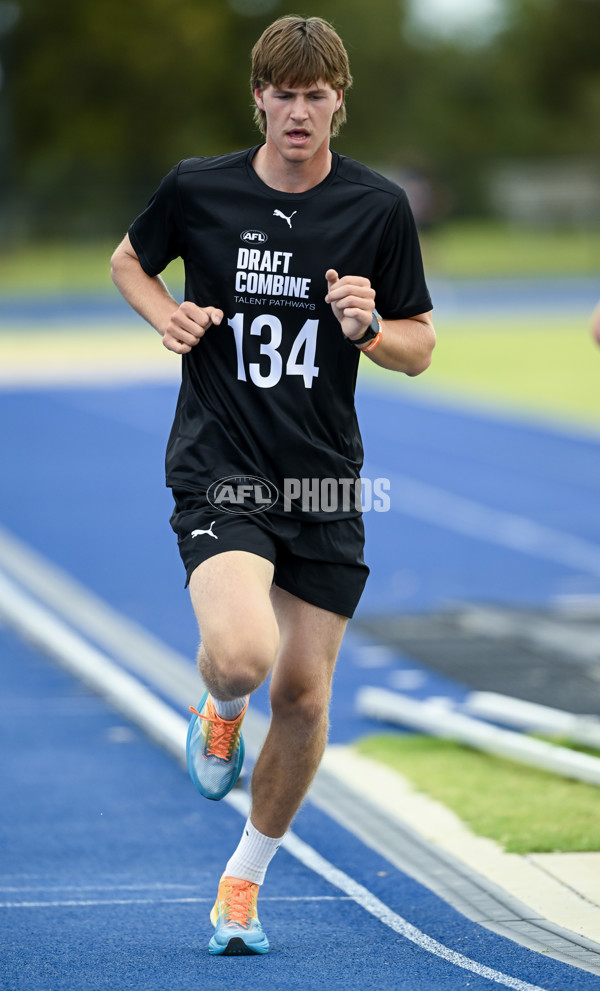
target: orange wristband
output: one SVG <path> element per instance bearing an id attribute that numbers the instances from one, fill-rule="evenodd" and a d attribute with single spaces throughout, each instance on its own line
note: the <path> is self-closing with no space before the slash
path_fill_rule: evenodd
<path id="1" fill-rule="evenodd" d="M 382 336 L 382 330 L 380 330 L 374 339 L 373 339 L 363 346 L 359 345 L 354 345 L 362 352 L 369 352 L 373 350 L 377 347 L 381 340 Z"/>

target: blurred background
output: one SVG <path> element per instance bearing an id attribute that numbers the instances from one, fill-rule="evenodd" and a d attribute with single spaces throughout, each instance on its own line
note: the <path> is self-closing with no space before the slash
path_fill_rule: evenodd
<path id="1" fill-rule="evenodd" d="M 334 23 L 348 48 L 355 83 L 348 95 L 348 121 L 334 147 L 399 181 L 406 188 L 418 223 L 441 341 L 452 332 L 452 348 L 439 347 L 425 386 L 499 400 L 599 423 L 596 354 L 589 336 L 589 315 L 600 294 L 600 0 L 324 0 L 300 4 L 283 0 L 73 0 L 0 0 L 0 295 L 18 304 L 0 309 L 0 328 L 8 329 L 27 317 L 21 306 L 23 296 L 83 292 L 115 297 L 107 266 L 110 253 L 170 167 L 182 158 L 226 153 L 261 141 L 253 125 L 249 75 L 251 47 L 266 25 L 283 14 L 321 15 Z M 521 370 L 514 360 L 515 339 L 514 334 L 523 353 Z M 552 348 L 541 348 L 540 330 L 552 336 Z M 169 282 L 181 287 L 181 271 L 175 266 Z M 493 280 L 493 292 L 482 292 L 486 280 Z M 3 364 L 12 360 L 3 341 Z"/>
<path id="2" fill-rule="evenodd" d="M 394 389 L 406 401 L 473 403 L 476 410 L 497 410 L 597 433 L 600 426 L 599 350 L 589 334 L 591 313 L 600 296 L 600 0 L 319 0 L 213 0 L 0 0 L 0 388 L 131 380 L 177 383 L 179 366 L 116 293 L 109 276 L 110 254 L 165 174 L 181 158 L 225 153 L 261 142 L 253 123 L 249 76 L 251 47 L 269 22 L 284 14 L 320 15 L 333 22 L 348 48 L 354 83 L 347 96 L 348 120 L 333 147 L 398 180 L 406 189 L 418 223 L 439 339 L 431 369 L 415 380 L 383 375 L 376 388 Z M 165 275 L 173 292 L 181 294 L 182 272 L 177 261 Z M 376 366 L 364 361 L 361 379 L 377 376 Z"/>
<path id="3" fill-rule="evenodd" d="M 248 82 L 250 48 L 268 22 L 287 13 L 317 14 L 332 21 L 347 45 L 355 83 L 348 97 L 349 119 L 335 147 L 398 179 L 408 190 L 434 268 L 469 269 L 469 258 L 448 259 L 443 240 L 436 255 L 436 230 L 481 234 L 510 224 L 570 236 L 562 267 L 579 271 L 598 266 L 596 231 L 600 222 L 600 3 L 596 0 L 358 0 L 324 0 L 299 4 L 278 0 L 66 0 L 0 0 L 0 233 L 3 255 L 39 239 L 113 240 L 125 230 L 167 170 L 180 158 L 228 152 L 260 141 L 252 123 Z M 467 251 L 464 237 L 458 237 L 457 251 Z M 495 264 L 480 258 L 478 268 Z"/>
<path id="4" fill-rule="evenodd" d="M 0 387 L 132 377 L 176 383 L 178 366 L 119 297 L 108 275 L 111 252 L 165 174 L 181 158 L 225 153 L 258 143 L 249 88 L 250 48 L 275 17 L 291 13 L 323 16 L 334 24 L 348 48 L 354 84 L 347 97 L 349 119 L 333 147 L 398 180 L 406 189 L 418 222 L 439 342 L 431 369 L 416 381 L 386 376 L 381 388 L 394 388 L 406 399 L 466 402 L 596 432 L 600 426 L 599 350 L 589 332 L 591 313 L 600 296 L 600 0 L 305 0 L 119 0 L 0 0 Z M 174 292 L 181 292 L 182 271 L 176 262 L 166 277 Z M 364 361 L 365 380 L 378 369 Z"/>
<path id="5" fill-rule="evenodd" d="M 356 399 L 367 455 L 365 477 L 392 480 L 391 513 L 365 512 L 370 579 L 345 648 L 331 721 L 335 743 L 374 729 L 365 719 L 357 725 L 353 692 L 368 683 L 426 698 L 481 689 L 600 716 L 600 349 L 590 335 L 590 316 L 600 297 L 600 0 L 113 0 L 0 0 L 0 417 L 5 427 L 0 436 L 0 567 L 21 578 L 31 548 L 191 661 L 197 634 L 168 522 L 173 503 L 164 487 L 163 454 L 178 390 L 179 362 L 120 298 L 109 279 L 110 254 L 170 167 L 183 158 L 226 153 L 261 142 L 253 123 L 249 79 L 251 47 L 269 22 L 284 14 L 319 15 L 333 22 L 348 49 L 354 84 L 347 97 L 348 121 L 333 146 L 404 185 L 419 226 L 438 339 L 432 367 L 416 379 L 381 372 L 365 358 Z M 176 263 L 166 279 L 176 294 L 182 290 L 181 270 Z M 67 610 L 70 597 L 57 591 L 51 608 Z"/>

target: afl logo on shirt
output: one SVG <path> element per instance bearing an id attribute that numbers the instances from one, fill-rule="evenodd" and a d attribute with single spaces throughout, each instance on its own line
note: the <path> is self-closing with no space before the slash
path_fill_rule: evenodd
<path id="1" fill-rule="evenodd" d="M 240 236 L 241 240 L 246 243 L 257 244 L 262 244 L 268 240 L 268 235 L 262 231 L 257 229 L 249 229 L 242 232 Z"/>

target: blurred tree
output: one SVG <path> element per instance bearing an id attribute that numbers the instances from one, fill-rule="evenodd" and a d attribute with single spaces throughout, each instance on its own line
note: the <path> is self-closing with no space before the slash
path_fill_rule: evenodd
<path id="1" fill-rule="evenodd" d="M 239 14 L 240 5 L 213 0 L 109 0 L 63 0 L 57 5 L 43 0 L 22 0 L 22 15 L 15 39 L 15 62 L 19 67 L 11 82 L 11 97 L 19 124 L 16 140 L 17 169 L 13 178 L 28 224 L 41 233 L 117 231 L 130 218 L 133 202 L 138 210 L 166 170 L 184 156 L 223 153 L 261 140 L 253 126 L 248 83 L 251 47 L 264 26 L 291 6 L 273 2 L 262 16 L 247 17 Z M 366 86 L 351 105 L 353 135 L 359 137 L 354 153 L 382 148 L 384 158 L 391 143 L 387 125 L 382 133 L 376 122 L 386 115 L 385 92 L 409 76 L 408 62 L 399 57 L 403 48 L 397 6 L 389 0 L 371 0 L 368 15 L 361 0 L 330 0 L 319 13 L 334 20 L 356 58 L 371 79 L 370 93 L 377 93 L 375 113 Z M 389 111 L 395 104 L 388 95 Z"/>
<path id="2" fill-rule="evenodd" d="M 533 139 L 526 143 L 525 134 L 520 137 L 528 154 L 576 154 L 597 153 L 600 149 L 600 60 L 598 48 L 600 36 L 600 0 L 511 0 L 518 14 L 500 45 L 498 57 L 512 78 L 515 103 L 518 96 L 526 107 L 530 118 L 535 120 L 532 130 Z"/>
<path id="3" fill-rule="evenodd" d="M 244 79 L 238 79 L 243 98 L 231 99 L 235 73 L 229 69 L 240 64 L 234 16 L 224 16 L 220 0 L 203 0 L 201 7 L 192 0 L 105 0 L 101 3 L 64 0 L 57 6 L 41 0 L 24 0 L 18 43 L 19 74 L 14 86 L 14 99 L 20 124 L 18 136 L 19 177 L 40 230 L 56 230 L 57 226 L 85 230 L 101 222 L 104 228 L 114 230 L 123 225 L 132 196 L 146 195 L 156 184 L 157 178 L 178 159 L 195 153 L 212 154 L 231 144 L 237 123 L 243 123 L 248 136 L 248 114 L 244 114 Z"/>
<path id="4" fill-rule="evenodd" d="M 423 44 L 415 64 L 419 64 L 418 83 L 413 84 L 409 100 L 410 114 L 407 131 L 451 184 L 459 210 L 473 213 L 486 207 L 487 197 L 482 185 L 493 163 L 502 158 L 597 155 L 600 148 L 600 63 L 597 40 L 600 36 L 600 0 L 505 0 L 507 7 L 506 25 L 490 44 L 464 50 L 457 41 Z"/>
<path id="5" fill-rule="evenodd" d="M 11 35 L 11 59 L 3 93 L 13 117 L 12 184 L 25 231 L 46 234 L 118 233 L 139 210 L 164 173 L 182 157 L 223 153 L 261 140 L 253 127 L 248 82 L 251 47 L 263 28 L 277 16 L 297 11 L 294 0 L 77 0 L 20 0 L 21 15 Z M 458 210 L 482 208 L 481 179 L 492 160 L 505 155 L 585 154 L 598 151 L 600 139 L 600 69 L 596 52 L 600 28 L 600 0 L 508 0 L 507 26 L 486 45 L 464 48 L 457 41 L 416 39 L 403 29 L 410 0 L 311 0 L 305 14 L 317 13 L 334 23 L 348 47 L 355 84 L 348 97 L 349 120 L 336 143 L 337 149 L 388 171 L 409 167 L 442 176 L 453 189 Z"/>

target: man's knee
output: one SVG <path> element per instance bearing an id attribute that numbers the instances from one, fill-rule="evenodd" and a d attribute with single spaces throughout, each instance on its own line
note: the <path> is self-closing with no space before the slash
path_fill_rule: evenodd
<path id="1" fill-rule="evenodd" d="M 206 683 L 210 687 L 220 696 L 239 697 L 250 694 L 266 680 L 274 664 L 278 645 L 277 638 L 273 635 L 254 639 L 247 639 L 243 636 L 224 635 L 217 643 L 202 643 L 198 657 L 198 663 L 201 675 Z"/>
<path id="2" fill-rule="evenodd" d="M 308 734 L 328 718 L 330 695 L 330 689 L 314 684 L 294 683 L 296 684 L 273 686 L 271 692 L 271 710 L 274 718 L 296 723 L 305 728 Z"/>
<path id="3" fill-rule="evenodd" d="M 249 694 L 265 681 L 274 663 L 279 644 L 279 630 L 270 600 L 273 566 L 270 561 L 254 554 L 240 551 L 228 551 L 207 560 L 194 571 L 190 580 L 190 592 L 201 635 L 202 644 L 198 657 L 199 670 L 209 690 L 219 698 L 227 699 Z"/>

